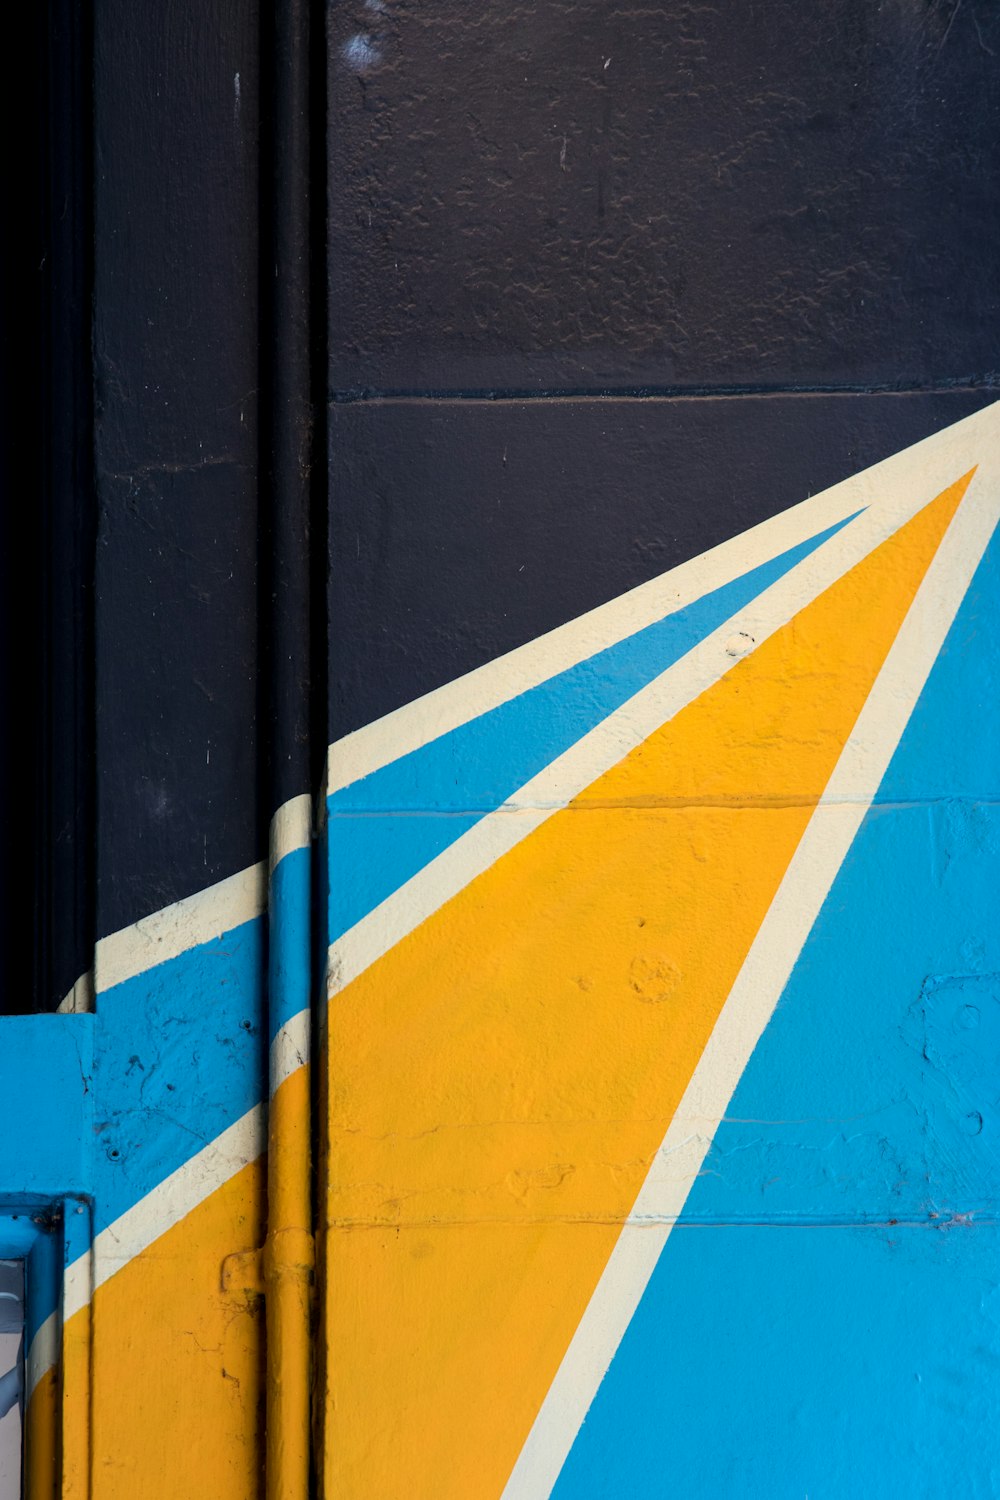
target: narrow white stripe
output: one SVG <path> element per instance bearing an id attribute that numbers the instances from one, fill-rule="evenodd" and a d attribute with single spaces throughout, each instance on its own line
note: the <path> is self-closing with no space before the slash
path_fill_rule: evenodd
<path id="1" fill-rule="evenodd" d="M 843 481 L 619 597 L 454 680 L 331 744 L 328 756 L 328 793 L 333 793 L 615 643 L 812 536 L 863 507 L 881 503 L 887 493 L 908 493 L 914 489 L 931 498 L 969 468 L 968 455 L 996 424 L 996 407 L 990 407 Z"/>
<path id="2" fill-rule="evenodd" d="M 274 1037 L 269 1053 L 269 1089 L 272 1097 L 279 1086 L 299 1068 L 308 1064 L 310 1057 L 311 1029 L 311 1015 L 309 1010 L 304 1009 L 283 1025 Z"/>
<path id="3" fill-rule="evenodd" d="M 42 1377 L 57 1364 L 59 1349 L 60 1319 L 58 1312 L 53 1312 L 38 1328 L 29 1347 L 26 1360 L 26 1385 L 25 1398 L 29 1401 Z"/>
<path id="4" fill-rule="evenodd" d="M 503 1500 L 544 1500 L 551 1492 L 594 1397 L 636 1309 L 745 1068 L 775 1008 L 797 958 L 884 775 L 1000 514 L 1000 485 L 994 463 L 988 476 L 980 469 L 919 588 L 910 609 L 737 978 L 648 1175 L 503 1492 Z"/>
<path id="5" fill-rule="evenodd" d="M 60 1310 L 49 1315 L 36 1334 L 29 1351 L 27 1363 L 27 1394 L 29 1398 L 41 1377 L 57 1363 L 60 1354 L 62 1330 L 69 1317 L 88 1303 L 92 1297 L 93 1259 L 93 1248 L 91 1244 L 65 1272 L 62 1281 Z"/>
<path id="6" fill-rule="evenodd" d="M 257 1160 L 265 1151 L 266 1107 L 259 1103 L 96 1236 L 93 1243 L 93 1274 L 88 1253 L 81 1256 L 66 1269 L 63 1308 L 66 1321 L 88 1302 L 93 1288 L 99 1287 L 134 1257 L 141 1253 L 249 1163 Z"/>
<path id="7" fill-rule="evenodd" d="M 270 870 L 272 874 L 280 861 L 287 855 L 298 850 L 310 847 L 312 835 L 312 800 L 308 794 L 302 794 L 285 802 L 277 811 L 272 820 L 270 832 Z"/>
<path id="8" fill-rule="evenodd" d="M 866 511 L 753 600 L 530 780 L 501 808 L 487 815 L 332 944 L 328 953 L 328 995 L 338 992 L 478 876 L 723 676 L 733 665 L 732 640 L 749 641 L 753 651 L 938 494 L 936 478 L 929 490 L 925 484 Z"/>
<path id="9" fill-rule="evenodd" d="M 262 914 L 266 908 L 266 865 L 261 862 L 158 911 L 97 943 L 95 964 L 96 986 L 99 994 L 201 944 L 212 940 Z"/>
<path id="10" fill-rule="evenodd" d="M 57 1007 L 57 1014 L 74 1014 L 91 1013 L 94 1009 L 94 978 L 92 969 L 80 976 Z"/>

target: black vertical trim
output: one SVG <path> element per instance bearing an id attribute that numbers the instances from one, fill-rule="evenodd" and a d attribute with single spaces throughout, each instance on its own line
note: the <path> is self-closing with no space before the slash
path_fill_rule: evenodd
<path id="1" fill-rule="evenodd" d="M 52 1010 L 90 964 L 93 929 L 93 708 L 92 637 L 93 503 L 91 476 L 90 328 L 91 240 L 88 185 L 90 172 L 89 9 L 70 0 L 49 0 L 49 4 L 15 7 L 6 52 L 4 183 L 7 210 L 3 284 L 3 423 L 2 656 L 4 845 L 2 906 L 5 922 L 0 1012 Z"/>
<path id="2" fill-rule="evenodd" d="M 3 855 L 0 865 L 3 935 L 1 1009 L 6 1013 L 31 1010 L 35 982 L 34 913 L 38 883 L 35 836 L 39 791 L 40 695 L 43 613 L 40 602 L 42 548 L 41 493 L 37 464 L 43 437 L 43 395 L 40 353 L 44 307 L 41 270 L 45 238 L 42 184 L 46 151 L 46 23 L 40 6 L 16 6 L 6 31 L 0 148 L 3 154 L 3 195 L 9 232 L 0 236 L 3 271 L 2 325 L 0 329 L 0 419 L 3 425 L 2 476 L 3 536 L 0 548 L 0 608 L 3 624 L 0 653 L 0 702 L 4 706 L 0 750 L 3 773 Z M 14 85 L 15 59 L 19 88 Z"/>
<path id="3" fill-rule="evenodd" d="M 41 988 L 36 998 L 39 1008 L 52 1008 L 91 966 L 94 930 L 94 857 L 93 570 L 95 522 L 93 492 L 91 344 L 92 226 L 91 206 L 90 9 L 71 0 L 54 0 L 49 58 L 50 161 L 48 258 L 48 324 L 43 344 L 50 358 L 44 386 L 48 398 L 45 484 L 48 599 L 46 641 L 48 656 L 42 671 L 49 695 L 44 718 L 47 740 L 45 762 L 49 791 L 44 847 L 48 861 Z"/>

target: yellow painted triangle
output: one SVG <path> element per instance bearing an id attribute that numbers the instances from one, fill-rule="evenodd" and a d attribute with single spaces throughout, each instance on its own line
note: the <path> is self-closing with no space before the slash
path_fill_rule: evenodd
<path id="1" fill-rule="evenodd" d="M 263 1159 L 245 1166 L 96 1288 L 91 1306 L 72 1315 L 63 1331 L 60 1405 L 63 1462 L 72 1457 L 73 1488 L 63 1486 L 28 1488 L 28 1500 L 93 1494 L 96 1500 L 163 1500 L 202 1495 L 218 1500 L 259 1494 L 264 1442 L 263 1320 L 249 1295 L 222 1287 L 221 1267 L 233 1248 L 260 1245 L 265 1222 Z M 92 1383 L 95 1391 L 126 1391 L 128 1399 L 87 1400 Z M 87 1453 L 100 1455 L 91 1477 Z"/>
<path id="2" fill-rule="evenodd" d="M 332 1001 L 329 1016 L 329 1129 L 325 1334 L 331 1354 L 325 1417 L 326 1494 L 345 1500 L 497 1500 L 751 943 L 971 474 L 952 486 L 686 709 L 470 885 Z"/>

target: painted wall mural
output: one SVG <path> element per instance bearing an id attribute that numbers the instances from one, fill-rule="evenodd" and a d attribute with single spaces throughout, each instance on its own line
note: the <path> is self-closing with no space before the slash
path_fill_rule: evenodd
<path id="1" fill-rule="evenodd" d="M 961 1466 L 972 1495 L 991 1493 L 994 1453 L 999 1009 L 996 940 L 996 525 L 1000 509 L 999 408 L 988 407 L 331 744 L 323 836 L 328 894 L 321 1072 L 317 1452 L 327 1496 L 618 1496 L 634 1485 L 706 1495 L 865 1493 L 858 1466 L 877 1463 L 879 1493 L 905 1495 Z M 97 1015 L 25 1018 L 21 1050 L 7 1053 L 6 1092 L 45 1148 L 27 1159 L 9 1137 L 2 1170 L 20 1197 L 65 1195 L 57 1250 L 66 1269 L 29 1275 L 28 1434 L 36 1452 L 61 1427 L 62 1494 L 165 1496 L 202 1481 L 218 1495 L 254 1494 L 262 1481 L 264 1161 L 267 1100 L 304 1159 L 309 1131 L 309 798 L 286 802 L 273 821 L 271 870 L 256 864 L 101 941 L 96 955 Z M 47 1084 L 39 1090 L 17 1065 L 27 1046 L 46 1053 Z M 272 1020 L 262 1023 L 266 905 L 270 904 Z M 16 1250 L 31 1255 L 38 1226 L 25 1220 Z M 33 1500 L 56 1481 L 35 1468 Z"/>
<path id="2" fill-rule="evenodd" d="M 35 994 L 5 998 L 0 1025 L 0 1258 L 25 1268 L 25 1493 L 29 1500 L 620 1500 L 633 1492 L 707 1500 L 850 1500 L 1000 1493 L 1000 823 L 1000 406 L 996 373 L 1000 10 L 985 0 L 644 7 L 608 0 L 498 6 L 375 0 L 318 11 L 295 0 L 177 0 L 169 7 L 51 3 L 69 25 L 47 87 L 66 105 L 66 312 L 65 452 L 54 443 L 47 643 L 67 656 L 38 735 L 52 784 L 30 878 L 49 881 Z"/>
<path id="3" fill-rule="evenodd" d="M 996 1084 L 1000 992 L 989 912 L 996 889 L 994 688 L 989 619 L 996 602 L 992 538 L 1000 510 L 1000 431 L 993 407 L 793 507 L 333 744 L 330 754 L 327 835 L 330 869 L 325 1341 L 329 1349 L 325 1446 L 327 1493 L 340 1496 L 614 1497 L 630 1492 L 784 1496 L 868 1493 L 857 1466 L 877 1463 L 878 1493 L 914 1494 L 915 1477 L 961 1464 L 972 1493 L 989 1494 L 997 1453 L 986 1428 L 996 1404 Z M 976 1402 L 984 1446 L 973 1458 L 953 1403 Z"/>

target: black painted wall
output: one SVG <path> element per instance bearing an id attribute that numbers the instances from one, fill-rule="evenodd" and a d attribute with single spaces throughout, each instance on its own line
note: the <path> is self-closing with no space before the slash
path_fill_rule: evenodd
<path id="1" fill-rule="evenodd" d="M 260 18 L 255 0 L 194 0 L 138 6 L 112 1 L 95 8 L 94 333 L 97 623 L 98 937 L 255 862 L 263 848 L 258 747 L 258 623 Z"/>
<path id="2" fill-rule="evenodd" d="M 634 5 L 605 0 L 479 6 L 370 0 L 331 11 L 329 50 L 331 736 L 347 731 L 972 411 L 995 394 L 999 364 L 1000 9 L 984 0 L 913 0 Z"/>
<path id="3" fill-rule="evenodd" d="M 369 720 L 976 408 L 996 394 L 1000 10 L 986 0 L 628 5 L 606 0 L 479 6 L 384 0 L 260 10 L 255 0 L 182 0 L 80 7 L 53 0 L 19 16 L 18 75 L 33 100 L 7 175 L 26 230 L 4 280 L 21 332 L 8 341 L 7 463 L 5 704 L 20 730 L 7 741 L 9 932 L 33 929 L 31 954 L 9 934 L 4 1008 L 53 1007 L 88 963 L 94 940 L 260 859 L 273 806 L 315 784 L 324 740 Z M 331 694 L 307 671 L 329 637 Z"/>

